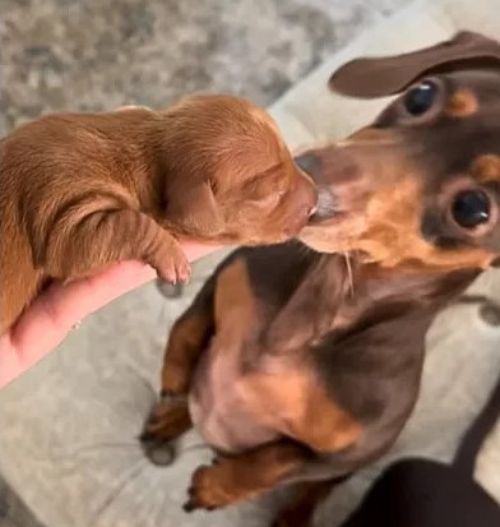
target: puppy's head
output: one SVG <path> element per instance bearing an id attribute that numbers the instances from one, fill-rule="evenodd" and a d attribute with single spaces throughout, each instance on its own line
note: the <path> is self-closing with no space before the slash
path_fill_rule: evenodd
<path id="1" fill-rule="evenodd" d="M 312 180 L 296 165 L 281 138 L 276 125 L 265 111 L 240 98 L 219 95 L 190 97 L 165 113 L 168 129 L 164 141 L 166 181 L 166 216 L 183 233 L 194 237 L 232 243 L 252 244 L 273 243 L 293 237 L 303 228 L 316 206 L 317 194 Z"/>
<path id="2" fill-rule="evenodd" d="M 371 125 L 355 133 L 345 141 L 306 152 L 296 160 L 315 180 L 320 188 L 319 209 L 311 224 L 303 230 L 302 240 L 321 252 L 360 251 L 384 265 L 391 266 L 404 262 L 434 268 L 487 267 L 500 252 L 500 44 L 476 34 L 461 32 L 450 41 L 424 50 L 395 57 L 354 60 L 337 71 L 330 80 L 330 88 L 349 95 L 368 98 L 402 93 Z"/>

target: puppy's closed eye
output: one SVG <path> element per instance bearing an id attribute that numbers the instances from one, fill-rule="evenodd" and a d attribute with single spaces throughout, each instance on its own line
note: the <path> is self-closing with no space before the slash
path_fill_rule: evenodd
<path id="1" fill-rule="evenodd" d="M 242 192 L 246 199 L 254 201 L 269 200 L 274 199 L 276 200 L 283 196 L 286 192 L 288 182 L 284 174 L 284 169 L 282 164 L 277 164 L 262 172 L 257 174 L 249 180 L 245 182 L 242 188 Z"/>

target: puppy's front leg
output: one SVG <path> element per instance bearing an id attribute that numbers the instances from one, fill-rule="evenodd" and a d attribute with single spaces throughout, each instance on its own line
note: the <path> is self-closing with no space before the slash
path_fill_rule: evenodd
<path id="1" fill-rule="evenodd" d="M 149 216 L 133 209 L 95 211 L 81 218 L 76 214 L 72 216 L 63 216 L 55 223 L 48 236 L 42 264 L 46 273 L 51 277 L 66 280 L 90 275 L 113 263 L 126 260 L 141 260 L 151 265 L 162 279 L 171 282 L 184 281 L 188 279 L 190 274 L 190 266 L 177 240 L 167 231 L 161 227 Z"/>

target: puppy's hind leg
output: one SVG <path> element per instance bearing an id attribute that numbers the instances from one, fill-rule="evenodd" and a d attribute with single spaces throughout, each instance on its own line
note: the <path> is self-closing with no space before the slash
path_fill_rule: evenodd
<path id="1" fill-rule="evenodd" d="M 85 202 L 60 214 L 46 238 L 33 244 L 33 252 L 35 263 L 44 269 L 45 273 L 52 278 L 67 280 L 89 276 L 111 264 L 127 260 L 141 260 L 151 265 L 162 279 L 171 282 L 184 281 L 188 279 L 190 274 L 190 266 L 177 240 L 150 217 L 134 209 L 98 210 L 87 212 L 84 208 Z"/>

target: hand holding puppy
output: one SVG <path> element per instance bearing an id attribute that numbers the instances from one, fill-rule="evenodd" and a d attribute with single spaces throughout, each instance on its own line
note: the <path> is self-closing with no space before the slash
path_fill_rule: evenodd
<path id="1" fill-rule="evenodd" d="M 258 244 L 279 242 L 292 237 L 304 226 L 316 204 L 316 191 L 310 179 L 295 165 L 272 120 L 263 110 L 240 98 L 213 95 L 190 97 L 162 113 L 140 108 L 99 114 L 53 114 L 20 127 L 0 142 L 0 240 L 7 240 L 7 249 L 0 252 L 0 334 L 9 328 L 49 280 L 67 281 L 92 276 L 119 261 L 138 260 L 151 265 L 162 279 L 173 282 L 189 278 L 190 268 L 178 238 L 221 244 Z"/>
<path id="2" fill-rule="evenodd" d="M 188 98 L 162 113 L 135 107 L 99 114 L 70 113 L 49 115 L 19 128 L 0 142 L 0 239 L 5 240 L 5 249 L 0 254 L 0 386 L 58 344 L 76 321 L 122 293 L 152 278 L 151 268 L 123 262 L 133 260 L 149 264 L 161 278 L 172 282 L 186 280 L 190 273 L 189 259 L 212 249 L 189 246 L 180 240 L 194 240 L 216 244 L 262 244 L 283 241 L 294 236 L 304 226 L 316 204 L 316 191 L 311 181 L 294 163 L 278 132 L 277 127 L 265 111 L 242 99 L 226 96 L 198 96 Z M 47 284 L 53 281 L 70 285 L 53 285 L 30 306 Z"/>
<path id="3" fill-rule="evenodd" d="M 155 272 L 152 268 L 139 262 L 130 261 L 120 263 L 94 276 L 78 280 L 66 285 L 56 283 L 38 297 L 29 308 L 7 332 L 0 336 L 0 389 L 20 375 L 53 350 L 81 320 L 120 296 L 154 279 Z M 218 247 L 184 243 L 183 248 L 189 260 L 193 261 L 217 249 Z"/>

